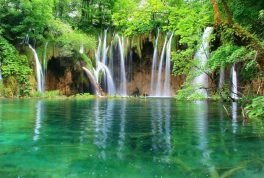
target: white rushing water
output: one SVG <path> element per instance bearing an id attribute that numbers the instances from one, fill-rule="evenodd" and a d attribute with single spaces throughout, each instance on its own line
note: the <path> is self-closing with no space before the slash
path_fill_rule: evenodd
<path id="1" fill-rule="evenodd" d="M 225 72 L 225 68 L 222 66 L 220 69 L 220 74 L 218 88 L 221 89 L 222 88 L 224 84 Z"/>
<path id="2" fill-rule="evenodd" d="M 202 72 L 200 75 L 195 78 L 193 83 L 194 83 L 195 86 L 199 87 L 199 93 L 203 94 L 206 97 L 208 97 L 207 90 L 206 90 L 208 87 L 208 77 L 204 70 L 204 68 L 207 62 L 209 55 L 209 38 L 211 34 L 213 31 L 213 27 L 207 27 L 204 32 L 202 36 L 202 43 L 199 49 L 196 53 L 195 55 L 195 59 L 199 61 L 199 67 Z"/>
<path id="3" fill-rule="evenodd" d="M 96 80 L 94 77 L 94 76 L 90 70 L 85 67 L 82 67 L 86 74 L 91 84 L 92 84 L 95 91 L 95 94 L 98 96 L 100 96 L 100 89 Z"/>
<path id="4" fill-rule="evenodd" d="M 39 92 L 43 92 L 44 90 L 44 79 L 42 67 L 39 60 L 36 50 L 29 44 L 29 48 L 30 48 L 34 56 L 36 69 L 37 85 L 37 89 Z"/>
<path id="5" fill-rule="evenodd" d="M 82 43 L 80 47 L 79 53 L 82 54 L 84 53 L 84 45 Z"/>
<path id="6" fill-rule="evenodd" d="M 96 67 L 92 70 L 94 71 L 90 71 L 86 68 L 84 70 L 89 78 L 90 79 L 92 75 L 96 82 L 98 86 L 99 86 L 106 91 L 108 95 L 114 95 L 127 96 L 127 89 L 126 68 L 125 64 L 124 43 L 124 38 L 117 35 L 115 35 L 111 43 L 110 48 L 107 44 L 107 30 L 105 30 L 104 33 L 103 37 L 99 37 L 98 42 L 98 47 L 95 54 L 96 60 Z M 114 58 L 114 41 L 117 46 L 117 51 L 119 58 Z M 87 74 L 87 70 L 89 71 Z M 119 61 L 116 60 L 119 59 Z"/>
<path id="7" fill-rule="evenodd" d="M 166 96 L 171 96 L 170 79 L 171 75 L 170 73 L 171 57 L 171 44 L 173 35 L 172 33 L 167 44 L 166 55 L 165 72 L 165 78 L 163 90 L 163 94 L 161 95 L 168 97 Z"/>
<path id="8" fill-rule="evenodd" d="M 150 95 L 154 95 L 155 91 L 156 91 L 156 87 L 154 81 L 156 78 L 158 57 L 158 44 L 159 32 L 159 28 L 158 31 L 154 46 L 154 50 L 152 63 L 151 76 L 151 82 L 150 91 Z"/>
<path id="9" fill-rule="evenodd" d="M 171 46 L 173 35 L 174 34 L 171 34 L 168 41 L 167 40 L 167 35 L 165 38 L 160 58 L 159 63 L 159 65 L 157 61 L 157 55 L 158 53 L 156 47 L 155 47 L 153 55 L 152 65 L 151 84 L 150 92 L 150 96 L 159 97 L 170 97 L 171 95 L 171 87 L 170 83 L 171 67 L 170 68 L 171 62 Z M 157 38 L 155 42 L 158 42 Z M 164 61 L 165 59 L 165 63 L 164 65 Z"/>
<path id="10" fill-rule="evenodd" d="M 46 42 L 44 47 L 43 58 L 42 64 L 43 74 L 43 91 L 45 91 L 46 87 L 45 89 L 46 84 L 45 84 L 47 72 L 47 63 L 48 65 L 47 56 L 47 52 L 48 42 Z"/>
<path id="11" fill-rule="evenodd" d="M 237 78 L 237 73 L 235 68 L 235 64 L 234 64 L 231 69 L 232 81 L 231 97 L 232 98 L 236 100 L 238 99 L 237 92 L 238 94 L 238 88 L 237 90 L 238 85 Z"/>
<path id="12" fill-rule="evenodd" d="M 127 96 L 126 78 L 126 76 L 125 62 L 124 49 L 124 40 L 123 36 L 121 39 L 117 34 L 116 37 L 118 39 L 118 43 L 120 55 L 120 81 L 119 92 L 118 94 L 122 96 Z"/>
<path id="13" fill-rule="evenodd" d="M 0 80 L 2 80 L 2 71 L 1 66 L 2 68 L 1 60 L 0 63 Z"/>

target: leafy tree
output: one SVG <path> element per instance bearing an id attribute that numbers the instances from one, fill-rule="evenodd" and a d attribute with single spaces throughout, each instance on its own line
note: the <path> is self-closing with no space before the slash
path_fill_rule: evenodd
<path id="1" fill-rule="evenodd" d="M 28 60 L 27 60 L 26 56 L 20 55 L 17 53 L 16 49 L 3 38 L 0 35 L 0 58 L 2 65 L 1 70 L 2 68 L 2 75 L 6 86 L 4 94 L 8 96 L 15 96 L 19 95 L 22 96 L 26 96 L 30 94 L 31 87 L 29 78 L 32 73 L 32 71 L 29 66 Z"/>

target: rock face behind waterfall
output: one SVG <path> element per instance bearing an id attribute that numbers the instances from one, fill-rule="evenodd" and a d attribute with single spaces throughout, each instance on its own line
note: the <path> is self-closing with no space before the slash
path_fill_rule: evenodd
<path id="1" fill-rule="evenodd" d="M 82 68 L 82 64 L 80 62 L 74 63 L 72 59 L 64 57 L 56 58 L 55 59 L 54 57 L 49 60 L 48 65 L 47 74 L 47 78 L 46 87 L 48 91 L 51 90 L 59 90 L 62 94 L 67 95 L 72 95 L 78 93 L 84 93 L 88 92 L 92 93 L 93 91 L 92 87 L 90 86 L 89 85 L 89 81 L 88 81 Z"/>

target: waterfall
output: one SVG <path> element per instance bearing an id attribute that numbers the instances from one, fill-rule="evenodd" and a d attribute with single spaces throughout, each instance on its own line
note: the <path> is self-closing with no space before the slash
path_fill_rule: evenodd
<path id="1" fill-rule="evenodd" d="M 98 46 L 96 53 L 96 67 L 94 70 L 94 77 L 97 83 L 99 84 L 102 82 L 100 79 L 100 72 L 104 73 L 103 74 L 102 79 L 103 79 L 103 84 L 106 85 L 105 88 L 106 89 L 108 94 L 111 95 L 117 94 L 116 93 L 116 89 L 112 74 L 107 65 L 107 55 L 108 51 L 107 42 L 107 30 L 105 30 L 104 33 L 103 42 L 103 46 L 102 43 L 102 38 L 99 37 L 99 41 Z"/>
<path id="2" fill-rule="evenodd" d="M 85 67 L 82 67 L 86 74 L 89 79 L 89 80 L 93 86 L 93 87 L 95 90 L 96 95 L 98 96 L 102 95 L 100 93 L 100 86 L 99 88 L 98 84 L 91 71 Z"/>
<path id="3" fill-rule="evenodd" d="M 162 92 L 161 82 L 162 78 L 161 77 L 162 73 L 163 61 L 165 56 L 165 52 L 167 41 L 167 37 L 166 35 L 165 40 L 163 46 L 161 55 L 160 60 L 158 71 L 158 77 L 156 85 L 156 89 L 155 96 L 161 96 Z"/>
<path id="4" fill-rule="evenodd" d="M 119 50 L 120 54 L 120 81 L 119 94 L 122 96 L 127 96 L 126 78 L 125 64 L 124 47 L 124 39 L 122 36 L 122 40 L 117 34 L 116 37 L 118 41 Z"/>
<path id="5" fill-rule="evenodd" d="M 0 62 L 0 82 L 2 79 L 1 65 L 2 67 L 1 62 L 0 60 Z"/>
<path id="6" fill-rule="evenodd" d="M 171 96 L 170 75 L 170 68 L 171 62 L 170 64 L 171 56 L 171 44 L 173 36 L 173 34 L 171 34 L 168 41 L 167 40 L 167 35 L 165 38 L 159 62 L 159 64 L 157 67 L 157 56 L 156 56 L 158 53 L 156 48 L 155 46 L 153 57 L 152 66 L 151 83 L 150 96 L 159 97 L 167 97 Z M 165 60 L 165 68 L 163 68 L 164 66 L 164 58 Z M 157 40 L 156 38 L 156 42 L 157 44 Z M 157 69 L 158 66 L 158 71 Z M 166 59 L 165 57 L 166 55 Z"/>
<path id="7" fill-rule="evenodd" d="M 207 27 L 204 32 L 202 36 L 202 43 L 198 51 L 196 52 L 195 57 L 199 62 L 201 70 L 205 67 L 209 54 L 209 38 L 210 36 L 213 31 L 213 27 Z M 194 85 L 200 87 L 199 92 L 200 93 L 204 95 L 202 96 L 208 97 L 207 90 L 206 90 L 208 87 L 208 77 L 207 75 L 203 70 L 202 73 L 194 79 Z"/>
<path id="8" fill-rule="evenodd" d="M 44 47 L 43 58 L 42 64 L 43 74 L 43 90 L 45 90 L 45 86 L 47 85 L 45 85 L 47 70 L 47 52 L 48 42 L 46 42 Z"/>
<path id="9" fill-rule="evenodd" d="M 94 75 L 97 82 L 97 83 L 101 82 L 99 80 L 100 76 L 100 72 L 102 72 L 104 77 L 106 77 L 105 80 L 106 78 L 107 86 L 107 90 L 108 94 L 113 95 L 115 94 L 116 88 L 115 90 L 115 85 L 111 74 L 110 71 L 106 65 L 101 62 L 98 62 L 97 67 L 94 71 Z"/>
<path id="10" fill-rule="evenodd" d="M 235 64 L 234 64 L 231 69 L 232 81 L 231 97 L 232 98 L 236 100 L 238 99 L 237 92 L 238 94 L 237 86 L 238 88 L 237 77 L 237 73 L 235 69 Z"/>
<path id="11" fill-rule="evenodd" d="M 158 28 L 158 31 L 157 36 L 155 42 L 155 46 L 154 50 L 152 63 L 151 76 L 151 84 L 150 91 L 150 95 L 154 95 L 155 89 L 154 84 L 155 86 L 154 80 L 156 77 L 157 66 L 158 54 L 158 49 L 157 51 L 158 46 L 159 30 Z"/>
<path id="12" fill-rule="evenodd" d="M 218 88 L 221 89 L 222 88 L 224 84 L 225 73 L 225 69 L 222 65 L 220 69 L 220 74 Z"/>
<path id="13" fill-rule="evenodd" d="M 80 47 L 79 53 L 82 54 L 84 53 L 84 45 L 82 43 Z"/>
<path id="14" fill-rule="evenodd" d="M 171 45 L 173 34 L 171 34 L 170 38 L 167 44 L 166 55 L 165 71 L 165 76 L 163 96 L 171 96 L 170 83 L 170 68 L 171 62 L 170 64 L 171 58 Z"/>
<path id="15" fill-rule="evenodd" d="M 102 89 L 106 90 L 109 95 L 116 95 L 127 96 L 127 87 L 126 85 L 127 81 L 126 76 L 126 72 L 124 46 L 125 45 L 123 36 L 121 38 L 117 35 L 115 35 L 111 43 L 110 48 L 107 44 L 107 30 L 105 30 L 104 33 L 103 37 L 99 36 L 98 41 L 98 47 L 95 54 L 96 60 L 96 68 L 94 68 L 92 72 L 88 70 L 89 72 L 85 69 L 84 70 L 89 78 L 93 77 L 95 82 L 98 85 L 103 85 Z M 114 47 L 114 43 L 117 45 L 118 53 L 120 57 L 120 61 L 116 61 L 113 52 Z"/>
<path id="16" fill-rule="evenodd" d="M 44 90 L 44 79 L 43 74 L 42 67 L 39 60 L 36 50 L 29 44 L 29 47 L 32 51 L 34 56 L 36 68 L 37 84 L 37 88 L 38 92 L 43 92 Z"/>

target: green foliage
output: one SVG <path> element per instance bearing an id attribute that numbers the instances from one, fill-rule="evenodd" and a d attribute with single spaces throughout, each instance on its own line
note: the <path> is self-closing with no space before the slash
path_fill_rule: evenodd
<path id="1" fill-rule="evenodd" d="M 96 96 L 89 94 L 91 93 L 80 93 L 82 94 L 77 94 L 71 97 L 71 98 L 76 99 L 91 99 L 95 97 Z"/>
<path id="2" fill-rule="evenodd" d="M 6 86 L 11 90 L 11 94 L 12 96 L 17 95 L 21 96 L 25 96 L 30 94 L 31 87 L 29 81 L 29 77 L 32 73 L 32 71 L 29 67 L 28 61 L 26 57 L 27 56 L 22 56 L 18 54 L 17 53 L 15 48 L 4 39 L 4 38 L 0 37 L 0 59 L 2 62 L 2 75 Z M 10 93 L 10 92 L 6 92 L 6 93 Z"/>
<path id="3" fill-rule="evenodd" d="M 93 64 L 91 60 L 87 55 L 83 54 L 81 54 L 81 57 L 86 64 L 89 70 L 90 68 L 90 70 L 93 69 Z"/>
<path id="4" fill-rule="evenodd" d="M 233 0 L 228 2 L 234 18 L 236 22 L 237 22 L 242 25 L 248 29 L 252 32 L 262 33 L 262 38 L 263 36 L 263 30 L 264 24 L 260 24 L 259 22 L 259 18 L 258 18 L 261 12 L 259 11 L 264 9 L 264 1 L 260 1 L 244 0 Z"/>
<path id="5" fill-rule="evenodd" d="M 179 35 L 180 37 L 180 41 L 179 39 L 180 44 L 186 44 L 191 48 L 195 47 L 201 36 L 201 29 L 203 29 L 207 24 L 211 22 L 210 13 L 211 13 L 210 9 L 209 4 L 201 1 L 193 1 L 195 2 L 186 3 L 182 5 L 179 7 L 171 7 L 170 10 L 169 17 L 168 15 L 169 22 L 165 27 L 164 25 L 164 29 L 175 32 L 175 34 Z"/>
<path id="6" fill-rule="evenodd" d="M 185 74 L 189 74 L 189 73 L 194 66 L 195 61 L 193 59 L 194 49 L 189 48 L 186 50 L 182 51 L 172 52 L 173 70 L 173 74 L 178 75 Z"/>
<path id="7" fill-rule="evenodd" d="M 125 0 L 125 2 L 121 0 L 118 0 L 115 4 L 114 8 L 113 19 L 113 24 L 121 31 L 127 36 L 131 36 L 136 35 L 143 34 L 147 33 L 151 31 L 165 21 L 163 20 L 167 18 L 167 8 L 169 8 L 163 4 L 160 0 L 148 0 L 141 6 L 137 5 L 139 4 L 132 0 Z"/>
<path id="8" fill-rule="evenodd" d="M 35 92 L 33 95 L 33 97 L 40 98 L 58 98 L 62 97 L 62 96 L 59 90 L 55 90 L 51 91 L 46 91 L 42 93 L 40 92 Z"/>
<path id="9" fill-rule="evenodd" d="M 39 40 L 43 40 L 43 34 L 47 26 L 49 20 L 53 19 L 52 11 L 53 9 L 53 0 L 35 0 L 27 1 L 29 0 L 18 1 L 14 1 L 8 0 L 4 1 L 2 0 L 1 4 L 3 8 L 0 8 L 0 20 L 2 23 L 0 24 L 3 29 L 5 33 L 5 37 L 10 40 L 15 41 L 19 40 L 20 42 L 24 38 L 25 34 L 29 34 L 30 37 Z"/>
<path id="10" fill-rule="evenodd" d="M 255 98 L 254 98 L 251 103 L 246 106 L 245 108 L 247 112 L 249 119 L 254 120 L 260 120 L 264 121 L 264 96 L 259 96 Z"/>
<path id="11" fill-rule="evenodd" d="M 73 33 L 64 34 L 56 39 L 56 41 L 60 48 L 61 49 L 60 54 L 60 55 L 65 56 L 72 56 L 74 53 L 74 51 L 79 51 L 81 45 L 82 45 L 87 49 L 93 49 L 97 46 L 95 45 L 96 43 L 95 38 L 92 37 L 80 32 L 71 32 Z"/>
<path id="12" fill-rule="evenodd" d="M 250 59 L 255 55 L 255 51 L 251 51 L 244 47 L 240 47 L 232 44 L 225 44 L 221 46 L 216 50 L 217 51 L 212 52 L 208 62 L 209 68 L 212 70 L 219 69 L 222 65 L 224 68 L 224 66 L 235 63 L 239 61 L 242 61 Z"/>
<path id="13" fill-rule="evenodd" d="M 202 94 L 202 93 L 197 90 L 197 87 L 195 87 L 191 85 L 185 85 L 185 87 L 184 88 L 179 90 L 176 95 L 175 98 L 178 100 L 204 100 L 208 98 Z"/>

